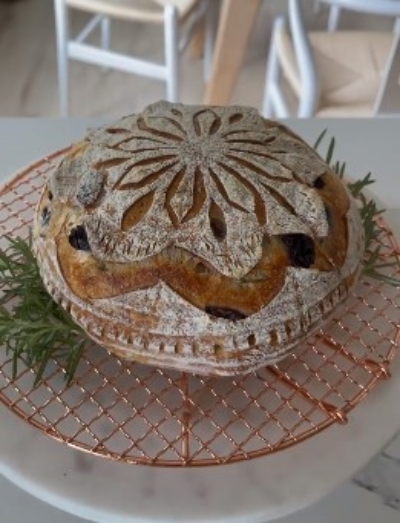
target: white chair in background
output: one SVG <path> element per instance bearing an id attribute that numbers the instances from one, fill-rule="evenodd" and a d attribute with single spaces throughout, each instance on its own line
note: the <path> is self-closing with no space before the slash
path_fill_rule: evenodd
<path id="1" fill-rule="evenodd" d="M 320 4 L 329 4 L 329 14 L 327 27 L 328 31 L 334 31 L 338 30 L 341 13 L 345 10 L 350 3 L 350 10 L 360 12 L 366 12 L 372 14 L 380 14 L 380 8 L 379 3 L 375 0 L 351 0 L 350 2 L 347 0 L 315 0 L 315 3 L 318 8 Z M 395 23 L 399 25 L 400 21 L 398 18 Z M 392 0 L 395 2 L 398 0 Z"/>
<path id="2" fill-rule="evenodd" d="M 73 59 L 117 70 L 146 76 L 166 82 L 166 100 L 178 101 L 178 68 L 179 52 L 185 48 L 195 27 L 202 19 L 206 19 L 206 36 L 204 48 L 205 74 L 206 76 L 210 67 L 213 42 L 217 1 L 211 0 L 54 0 L 56 28 L 60 113 L 67 117 L 69 108 L 68 79 L 68 59 Z M 110 22 L 112 18 L 145 23 L 158 24 L 164 27 L 165 64 L 160 64 L 129 56 L 110 50 Z M 93 14 L 90 20 L 76 37 L 72 39 L 70 33 L 69 14 L 70 8 L 79 10 Z M 98 26 L 101 31 L 100 47 L 87 43 L 87 38 Z M 182 37 L 178 38 L 180 26 L 182 26 Z"/>
<path id="3" fill-rule="evenodd" d="M 303 23 L 300 0 L 288 0 L 288 15 L 291 35 L 287 30 L 285 18 L 278 18 L 274 24 L 266 75 L 262 112 L 266 116 L 287 117 L 295 115 L 300 117 L 323 116 L 327 117 L 342 116 L 369 116 L 400 113 L 400 33 L 365 31 L 307 32 Z M 400 16 L 400 0 L 362 0 L 363 7 L 362 11 L 396 18 Z M 360 0 L 322 0 L 327 3 L 346 4 L 346 9 L 360 10 Z M 295 110 L 290 109 L 294 102 Z"/>

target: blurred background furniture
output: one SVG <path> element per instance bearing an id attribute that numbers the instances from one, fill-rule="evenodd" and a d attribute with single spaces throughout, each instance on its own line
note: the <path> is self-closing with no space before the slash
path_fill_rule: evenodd
<path id="1" fill-rule="evenodd" d="M 340 20 L 341 13 L 345 10 L 348 5 L 348 0 L 315 0 L 318 9 L 319 4 L 329 4 L 329 14 L 327 27 L 329 31 L 334 31 L 338 29 Z M 380 15 L 380 9 L 379 2 L 367 0 L 354 0 L 351 4 L 353 10 L 356 10 L 362 12 L 368 12 L 372 14 L 376 13 Z M 400 23 L 398 18 L 395 23 Z M 396 0 L 392 0 L 395 4 Z"/>
<path id="2" fill-rule="evenodd" d="M 268 61 L 263 102 L 263 112 L 264 116 L 287 117 L 294 114 L 300 117 L 323 116 L 369 116 L 400 113 L 400 33 L 396 29 L 393 33 L 372 31 L 329 31 L 307 32 L 303 22 L 300 0 L 288 0 L 288 12 L 290 35 L 286 27 L 286 20 L 281 17 L 277 19 L 274 25 Z M 326 3 L 343 8 L 396 18 L 400 16 L 400 0 L 322 0 Z"/>
<path id="3" fill-rule="evenodd" d="M 0 40 L 0 60 L 6 73 L 2 75 L 0 83 L 0 114 L 4 116 L 54 117 L 59 115 L 59 93 L 57 75 L 56 33 L 54 29 L 54 3 L 50 0 L 23 0 L 0 3 L 0 22 L 4 27 Z M 287 15 L 287 0 L 209 0 L 209 7 L 221 5 L 222 9 L 212 71 L 207 91 L 207 102 L 241 104 L 261 107 L 265 80 L 265 62 L 268 54 L 273 21 L 278 16 Z M 152 101 L 165 98 L 166 80 L 160 81 L 142 74 L 129 74 L 125 71 L 68 59 L 68 69 L 70 114 L 82 117 L 99 116 L 113 117 L 138 111 Z M 164 23 L 147 23 L 123 18 L 111 17 L 111 49 L 129 57 L 136 57 L 165 66 Z M 203 71 L 206 61 L 199 59 L 204 50 L 202 39 L 194 38 L 201 33 L 194 26 L 193 33 L 184 29 L 195 16 L 191 16 L 179 25 L 181 34 L 189 36 L 190 44 L 187 51 L 179 54 L 179 100 L 191 104 L 200 103 L 205 97 Z M 393 18 L 353 12 L 342 8 L 339 28 L 355 31 L 376 30 L 390 32 L 393 28 Z M 314 0 L 305 0 L 303 4 L 304 23 L 309 31 L 326 31 L 330 5 L 321 2 L 322 9 L 317 13 L 313 10 Z M 93 14 L 79 9 L 68 9 L 69 40 L 75 37 Z M 101 25 L 108 22 L 100 22 L 84 42 L 94 47 L 99 45 Z M 197 41 L 197 58 L 190 52 Z M 142 0 L 142 5 L 150 6 L 155 0 Z M 159 4 L 153 8 L 163 15 L 163 7 Z M 108 1 L 114 5 L 122 0 Z M 181 42 L 181 49 L 187 44 Z M 128 0 L 133 3 L 139 0 Z"/>
<path id="4" fill-rule="evenodd" d="M 55 8 L 60 111 L 62 116 L 68 116 L 68 59 L 73 59 L 130 73 L 134 73 L 166 81 L 166 98 L 170 101 L 178 101 L 178 66 L 179 52 L 185 48 L 196 25 L 203 19 L 207 19 L 207 26 L 212 27 L 215 9 L 208 9 L 210 0 L 54 0 Z M 119 53 L 110 50 L 110 22 L 111 18 L 161 25 L 164 30 L 165 64 L 159 64 Z M 78 35 L 73 39 L 70 34 L 69 17 L 69 8 L 85 11 L 93 15 Z M 207 28 L 204 48 L 206 68 L 210 64 L 213 45 L 213 33 Z M 88 38 L 99 25 L 101 30 L 100 47 L 88 42 Z M 179 26 L 183 26 L 183 35 L 179 40 Z"/>
<path id="5" fill-rule="evenodd" d="M 206 88 L 204 103 L 209 104 L 219 104 L 223 105 L 229 103 L 230 98 L 241 66 L 243 61 L 248 41 L 258 14 L 260 5 L 260 0 L 222 0 L 221 11 L 215 45 L 210 76 Z M 219 0 L 210 0 L 216 2 Z"/>

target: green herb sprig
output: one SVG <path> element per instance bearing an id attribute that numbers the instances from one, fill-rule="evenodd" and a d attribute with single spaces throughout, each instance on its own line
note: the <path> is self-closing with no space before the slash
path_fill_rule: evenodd
<path id="1" fill-rule="evenodd" d="M 83 352 L 89 341 L 84 332 L 60 306 L 54 302 L 44 287 L 35 258 L 32 253 L 32 239 L 30 235 L 27 241 L 20 238 L 7 237 L 8 245 L 6 250 L 0 250 L 0 346 L 5 348 L 7 354 L 12 356 L 14 378 L 18 372 L 18 364 L 21 359 L 29 367 L 35 369 L 35 385 L 40 381 L 49 362 L 54 359 L 63 358 L 63 366 L 67 383 L 71 382 Z"/>
<path id="2" fill-rule="evenodd" d="M 398 261 L 394 259 L 388 262 L 382 261 L 382 246 L 379 242 L 380 229 L 377 220 L 385 211 L 385 209 L 379 209 L 374 199 L 368 199 L 364 192 L 364 190 L 377 181 L 372 178 L 371 171 L 361 179 L 353 182 L 347 182 L 347 186 L 350 192 L 359 204 L 359 211 L 363 223 L 365 235 L 365 247 L 366 251 L 364 261 L 363 274 L 371 278 L 396 286 L 400 286 L 400 280 L 387 275 L 385 271 L 389 268 L 397 265 Z M 335 147 L 335 138 L 332 137 L 328 146 L 325 160 L 338 175 L 342 179 L 345 177 L 346 163 L 338 161 L 332 163 Z M 319 136 L 313 146 L 316 151 L 322 143 L 327 132 L 326 128 Z"/>
<path id="3" fill-rule="evenodd" d="M 30 235 L 28 239 L 7 237 L 8 244 L 5 250 L 0 249 L 0 345 L 12 358 L 14 378 L 18 373 L 18 364 L 21 360 L 30 368 L 35 369 L 35 386 L 40 382 L 49 363 L 55 359 L 62 359 L 65 379 L 68 385 L 74 377 L 79 362 L 90 341 L 86 334 L 58 304 L 48 294 L 41 279 L 38 266 L 32 251 L 32 239 Z M 364 275 L 394 285 L 400 285 L 399 281 L 386 274 L 385 270 L 396 265 L 397 261 L 383 261 L 379 238 L 380 230 L 376 219 L 385 211 L 378 208 L 375 202 L 365 196 L 364 190 L 375 182 L 369 172 L 364 178 L 347 184 L 350 191 L 359 203 L 359 209 L 365 230 L 366 254 L 364 266 Z M 325 159 L 341 179 L 345 177 L 346 163 L 337 161 L 332 163 L 336 140 L 332 138 L 329 143 Z M 327 133 L 326 129 L 318 138 L 313 147 L 317 150 Z"/>

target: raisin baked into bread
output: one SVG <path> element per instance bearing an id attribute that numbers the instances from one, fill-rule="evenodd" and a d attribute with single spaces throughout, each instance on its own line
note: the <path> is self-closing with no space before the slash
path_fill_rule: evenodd
<path id="1" fill-rule="evenodd" d="M 65 308 L 92 339 L 123 358 L 163 367 L 204 374 L 229 375 L 249 372 L 283 357 L 321 325 L 358 280 L 364 249 L 363 228 L 356 205 L 337 175 L 300 137 L 276 122 L 265 120 L 253 108 L 189 106 L 159 102 L 148 107 L 140 114 L 128 116 L 114 124 L 89 133 L 85 139 L 71 148 L 50 178 L 37 206 L 34 235 L 35 250 L 43 279 L 50 294 Z"/>

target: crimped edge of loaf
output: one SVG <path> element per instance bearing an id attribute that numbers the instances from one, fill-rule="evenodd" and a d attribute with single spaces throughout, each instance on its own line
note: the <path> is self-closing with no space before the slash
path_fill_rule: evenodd
<path id="1" fill-rule="evenodd" d="M 59 278 L 54 278 L 54 274 L 47 266 L 46 259 L 36 247 L 35 254 L 39 263 L 41 276 L 49 294 L 63 309 L 67 311 L 78 325 L 82 327 L 91 339 L 110 352 L 126 360 L 196 374 L 222 376 L 232 376 L 251 373 L 262 367 L 276 363 L 292 353 L 298 346 L 323 327 L 335 311 L 337 306 L 345 300 L 356 283 L 362 268 L 361 262 L 355 271 L 346 278 L 322 300 L 292 321 L 301 324 L 302 334 L 290 340 L 283 340 L 276 347 L 271 346 L 272 333 L 270 339 L 257 343 L 258 333 L 254 332 L 247 332 L 247 343 L 243 343 L 239 346 L 234 342 L 236 350 L 229 348 L 222 338 L 217 337 L 213 340 L 198 340 L 194 337 L 184 336 L 162 336 L 148 331 L 144 334 L 122 322 L 108 319 L 104 315 L 96 314 L 87 306 L 81 306 L 79 298 L 73 299 L 67 297 L 63 289 L 66 284 Z"/>

